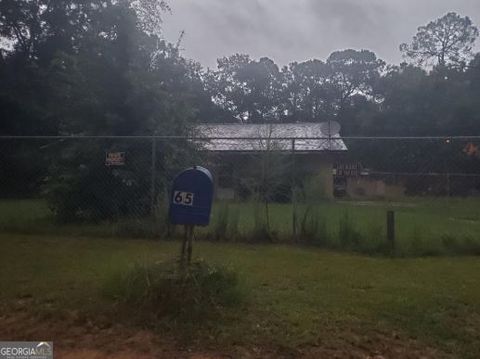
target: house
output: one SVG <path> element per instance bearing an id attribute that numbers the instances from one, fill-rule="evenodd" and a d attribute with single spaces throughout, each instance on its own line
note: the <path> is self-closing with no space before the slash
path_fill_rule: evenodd
<path id="1" fill-rule="evenodd" d="M 338 133 L 327 135 L 329 125 L 325 123 L 295 123 L 293 124 L 204 124 L 196 127 L 196 143 L 209 154 L 210 165 L 216 180 L 216 196 L 220 199 L 248 198 L 258 192 L 267 193 L 272 200 L 285 201 L 291 199 L 292 188 L 302 188 L 305 196 L 333 197 L 333 165 L 348 149 Z"/>

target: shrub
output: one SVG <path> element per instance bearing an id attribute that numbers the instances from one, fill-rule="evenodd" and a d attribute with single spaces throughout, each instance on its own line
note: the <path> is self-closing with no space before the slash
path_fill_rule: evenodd
<path id="1" fill-rule="evenodd" d="M 225 202 L 221 204 L 216 212 L 216 220 L 214 224 L 213 234 L 214 240 L 218 241 L 224 239 L 222 240 L 226 240 L 229 221 L 229 204 Z"/>
<path id="2" fill-rule="evenodd" d="M 454 252 L 452 253 L 457 253 L 459 249 L 460 246 L 458 241 L 454 236 L 450 235 L 443 235 L 441 238 L 442 244 L 444 247 L 447 253 Z"/>
<path id="3" fill-rule="evenodd" d="M 339 220 L 339 229 L 338 233 L 341 246 L 345 248 L 357 249 L 361 242 L 362 237 L 360 232 L 356 229 L 354 224 L 350 216 L 349 212 L 345 211 L 342 215 Z"/>
<path id="4" fill-rule="evenodd" d="M 370 223 L 366 229 L 366 233 L 364 239 L 360 245 L 362 252 L 370 255 L 377 254 L 388 254 L 393 255 L 396 253 L 395 248 L 392 248 L 392 244 L 387 241 L 384 231 L 384 228 L 380 225 L 376 223 Z"/>
<path id="5" fill-rule="evenodd" d="M 235 240 L 241 238 L 241 234 L 239 232 L 239 211 L 234 208 L 227 202 L 223 202 L 218 206 L 218 210 L 215 211 L 215 219 L 212 224 L 212 230 L 208 233 L 208 237 L 214 240 L 218 241 L 222 240 L 224 241 Z"/>
<path id="6" fill-rule="evenodd" d="M 142 146 L 116 147 L 103 141 L 93 143 L 74 143 L 63 149 L 60 156 L 54 157 L 53 163 L 50 167 L 43 188 L 43 194 L 58 221 L 63 222 L 88 221 L 92 222 L 115 219 L 132 215 L 141 216 L 149 213 L 149 200 L 148 163 L 126 165 L 120 168 L 112 168 L 105 166 L 104 159 L 106 149 L 129 151 L 131 158 L 139 158 L 145 155 Z"/>
<path id="7" fill-rule="evenodd" d="M 130 217 L 145 217 L 154 215 L 159 206 L 152 211 L 151 205 L 152 199 L 152 165 L 151 161 L 152 155 L 150 143 L 112 140 L 108 139 L 93 141 L 73 141 L 61 147 L 52 147 L 51 163 L 42 188 L 42 193 L 57 220 L 62 223 L 68 223 L 81 221 L 98 222 L 105 220 L 117 220 Z M 163 142 L 157 144 L 157 158 L 155 192 L 159 198 L 162 194 L 166 195 L 168 184 L 165 180 L 199 158 L 192 147 L 187 143 L 176 141 L 171 143 Z M 105 152 L 126 152 L 126 163 L 122 166 L 105 166 Z"/>
<path id="8" fill-rule="evenodd" d="M 141 264 L 136 264 L 125 272 L 115 274 L 108 279 L 104 287 L 104 293 L 106 297 L 114 300 L 121 305 L 133 307 L 141 320 L 152 325 L 163 318 L 179 319 L 185 322 L 192 322 L 205 319 L 214 318 L 223 313 L 223 309 L 240 304 L 243 298 L 243 292 L 240 290 L 238 276 L 232 269 L 210 265 L 199 259 L 186 268 L 182 268 L 176 262 Z"/>
<path id="9" fill-rule="evenodd" d="M 442 238 L 442 243 L 447 253 L 451 254 L 466 255 L 480 255 L 480 241 L 467 236 L 461 240 L 451 235 L 443 235 Z"/>
<path id="10" fill-rule="evenodd" d="M 274 238 L 273 234 L 270 232 L 267 215 L 269 215 L 268 210 L 268 204 L 259 202 L 255 202 L 253 210 L 254 222 L 254 227 L 250 237 L 254 242 L 272 242 Z"/>
<path id="11" fill-rule="evenodd" d="M 477 238 L 476 240 L 469 236 L 463 239 L 460 253 L 470 255 L 474 255 L 479 256 L 480 254 L 480 242 Z"/>
<path id="12" fill-rule="evenodd" d="M 235 210 L 230 210 L 230 214 L 228 228 L 228 238 L 233 239 L 237 239 L 241 237 L 241 235 L 239 231 L 239 223 L 240 215 L 238 209 L 233 209 Z"/>
<path id="13" fill-rule="evenodd" d="M 431 238 L 431 234 L 428 233 L 425 228 L 415 224 L 412 231 L 410 243 L 407 254 L 415 256 L 436 256 L 442 254 L 442 249 L 438 242 L 432 241 L 428 239 Z"/>
<path id="14" fill-rule="evenodd" d="M 300 228 L 299 239 L 305 242 L 312 244 L 319 245 L 323 244 L 327 241 L 328 237 L 327 227 L 325 219 L 321 217 L 314 207 L 309 205 L 305 209 L 301 215 L 300 222 Z"/>

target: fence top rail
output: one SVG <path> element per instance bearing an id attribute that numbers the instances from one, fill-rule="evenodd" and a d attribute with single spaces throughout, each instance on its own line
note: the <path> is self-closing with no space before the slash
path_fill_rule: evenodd
<path id="1" fill-rule="evenodd" d="M 471 177 L 480 178 L 480 173 L 469 173 L 445 172 L 441 173 L 437 172 L 390 172 L 372 171 L 365 176 L 403 176 L 408 177 L 410 176 L 415 177 L 419 177 L 423 176 L 428 177 Z M 363 174 L 359 177 L 364 176 Z"/>
<path id="2" fill-rule="evenodd" d="M 312 137 L 236 137 L 232 136 L 228 137 L 183 136 L 137 135 L 122 136 L 104 135 L 52 135 L 40 136 L 32 135 L 20 136 L 14 135 L 10 136 L 6 135 L 0 135 L 0 140 L 17 140 L 26 139 L 49 140 L 92 139 L 129 139 L 134 140 L 138 139 L 151 140 L 191 140 L 200 141 L 223 140 L 263 141 L 267 140 L 276 141 L 302 141 L 325 140 L 337 141 L 342 140 L 426 140 L 480 140 L 480 136 L 476 135 L 468 136 L 386 136 L 352 136 Z"/>

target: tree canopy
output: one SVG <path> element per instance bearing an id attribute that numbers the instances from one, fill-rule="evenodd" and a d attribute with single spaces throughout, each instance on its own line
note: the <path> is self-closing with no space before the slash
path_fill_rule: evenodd
<path id="1" fill-rule="evenodd" d="M 147 0 L 70 0 L 58 2 L 43 0 L 5 0 L 0 3 L 0 99 L 1 133 L 5 135 L 84 134 L 130 135 L 139 134 L 180 134 L 196 122 L 319 122 L 334 119 L 342 123 L 346 135 L 380 134 L 477 133 L 478 58 L 471 53 L 479 31 L 468 18 L 451 12 L 419 29 L 411 44 L 402 44 L 401 49 L 413 64 L 397 66 L 388 65 L 371 51 L 350 49 L 335 51 L 325 59 L 313 59 L 281 66 L 268 57 L 254 59 L 246 54 L 237 54 L 219 59 L 217 69 L 203 69 L 199 64 L 183 57 L 177 44 L 167 43 L 162 37 L 162 14 L 170 9 L 165 1 Z"/>
<path id="2" fill-rule="evenodd" d="M 415 61 L 419 64 L 427 64 L 431 61 L 440 66 L 465 64 L 471 58 L 473 46 L 479 34 L 478 28 L 472 24 L 471 20 L 468 16 L 462 17 L 454 12 L 450 12 L 442 17 L 424 26 L 419 27 L 417 33 L 414 37 L 411 44 L 404 43 L 400 45 L 400 49 L 404 54 L 404 56 Z"/>

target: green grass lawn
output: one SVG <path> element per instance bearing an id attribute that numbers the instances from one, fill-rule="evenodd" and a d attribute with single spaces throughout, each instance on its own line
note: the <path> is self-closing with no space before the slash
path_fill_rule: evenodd
<path id="1" fill-rule="evenodd" d="M 480 199 L 442 198 L 406 198 L 399 202 L 376 201 L 326 201 L 310 205 L 313 216 L 318 223 L 325 223 L 322 230 L 306 240 L 327 248 L 357 250 L 367 253 L 385 253 L 386 245 L 386 210 L 394 210 L 396 214 L 396 255 L 403 256 L 443 255 L 461 254 L 472 255 L 480 255 Z M 9 200 L 0 202 L 0 232 L 10 233 L 38 234 L 101 237 L 133 237 L 144 238 L 164 235 L 164 218 L 155 221 L 139 218 L 124 219 L 118 222 L 107 222 L 92 224 L 78 224 L 60 225 L 56 224 L 51 213 L 45 203 L 39 200 Z M 198 237 L 228 241 L 266 241 L 264 234 L 260 229 L 265 227 L 267 220 L 264 205 L 251 203 L 216 203 L 213 210 L 212 223 L 208 228 L 197 230 Z M 268 215 L 273 242 L 293 242 L 293 208 L 291 204 L 269 204 Z M 346 243 L 342 238 L 342 222 L 348 216 L 348 230 L 354 234 L 354 243 Z M 297 209 L 297 233 L 301 233 L 301 223 L 308 204 L 298 204 Z"/>
<path id="2" fill-rule="evenodd" d="M 302 248 L 278 245 L 256 245 L 198 242 L 194 248 L 195 255 L 214 263 L 230 265 L 238 271 L 248 299 L 246 306 L 230 321 L 219 323 L 218 327 L 206 329 L 197 335 L 221 346 L 263 344 L 287 348 L 341 345 L 346 333 L 354 333 L 367 338 L 375 332 L 398 333 L 403 338 L 415 338 L 421 343 L 460 358 L 479 358 L 480 351 L 480 259 L 473 257 L 449 257 L 389 259 L 330 252 L 313 248 Z M 178 254 L 179 243 L 162 241 L 95 239 L 18 235 L 0 235 L 0 308 L 6 311 L 22 298 L 32 298 L 31 310 L 36 312 L 73 310 L 102 311 L 107 304 L 101 294 L 104 283 L 112 274 L 134 263 L 165 260 Z"/>
<path id="3" fill-rule="evenodd" d="M 463 252 L 471 254 L 480 254 L 480 200 L 451 198 L 433 199 L 424 198 L 420 199 L 408 198 L 400 202 L 372 201 L 346 201 L 322 202 L 311 205 L 314 216 L 326 225 L 324 237 L 319 239 L 321 243 L 330 247 L 337 248 L 342 246 L 342 239 L 339 234 L 341 221 L 347 214 L 349 219 L 349 225 L 353 231 L 358 232 L 360 237 L 358 248 L 363 251 L 375 253 L 385 243 L 386 233 L 386 211 L 391 210 L 395 211 L 396 225 L 397 255 L 428 255 L 457 254 Z M 278 238 L 289 241 L 292 236 L 293 211 L 291 204 L 270 204 L 269 209 L 269 214 L 272 230 L 278 233 Z M 261 214 L 261 220 L 265 223 L 265 213 L 264 208 L 254 204 L 229 204 L 229 217 L 240 217 L 229 222 L 238 222 L 238 232 L 248 238 L 248 232 L 255 227 L 255 210 Z M 297 208 L 297 220 L 301 223 L 303 214 L 308 205 L 300 204 Z M 214 212 L 213 221 L 214 228 L 220 213 L 225 211 L 224 206 L 219 205 Z M 297 233 L 300 227 L 297 223 Z"/>

